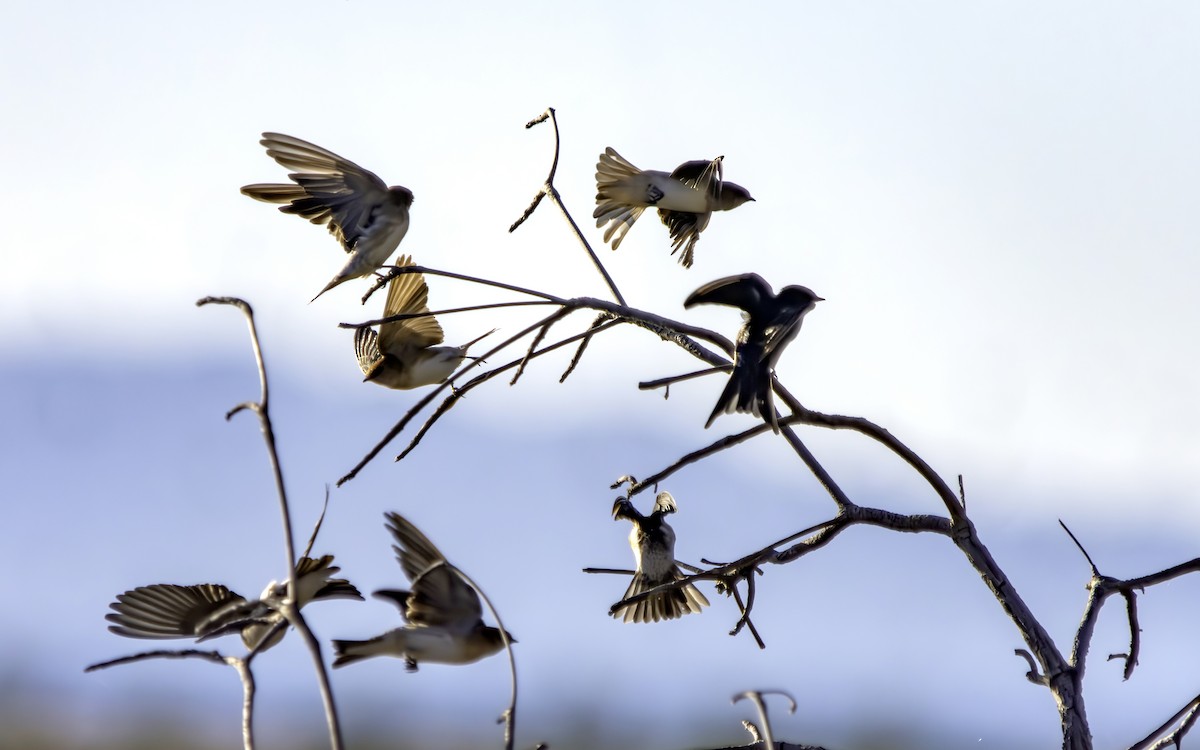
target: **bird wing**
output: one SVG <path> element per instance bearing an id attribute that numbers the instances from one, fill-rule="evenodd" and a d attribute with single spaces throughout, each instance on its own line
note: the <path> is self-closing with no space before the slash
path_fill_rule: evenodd
<path id="1" fill-rule="evenodd" d="M 717 279 L 700 287 L 690 294 L 684 303 L 686 309 L 698 304 L 719 304 L 739 308 L 753 316 L 761 310 L 764 301 L 774 297 L 771 287 L 762 277 L 755 273 L 748 273 Z"/>
<path id="2" fill-rule="evenodd" d="M 351 252 L 372 220 L 372 210 L 377 206 L 392 199 L 388 187 L 378 176 L 347 159 L 312 143 L 285 134 L 266 132 L 260 142 L 267 150 L 267 154 L 285 168 L 293 171 L 289 176 L 297 185 L 261 184 L 249 185 L 242 188 L 242 193 L 263 201 L 289 204 L 280 210 L 302 216 L 317 225 L 326 224 L 347 252 Z"/>
<path id="3" fill-rule="evenodd" d="M 296 576 L 300 588 L 299 599 L 302 607 L 309 600 L 335 598 L 349 598 L 361 601 L 364 599 L 358 589 L 346 579 L 338 579 L 329 577 L 340 571 L 339 567 L 333 565 L 334 555 L 325 555 L 319 558 L 301 557 L 296 564 Z M 286 581 L 284 587 L 286 591 Z"/>
<path id="4" fill-rule="evenodd" d="M 672 243 L 672 255 L 681 250 L 678 262 L 686 268 L 691 268 L 694 258 L 694 248 L 700 233 L 707 225 L 712 213 L 697 213 L 659 209 L 658 213 L 661 221 L 668 228 Z"/>
<path id="5" fill-rule="evenodd" d="M 243 597 L 218 584 L 202 584 L 186 586 L 171 584 L 156 584 L 136 588 L 117 596 L 117 601 L 109 605 L 115 612 L 105 618 L 115 624 L 108 627 L 111 632 L 127 637 L 148 639 L 193 638 L 200 634 L 197 629 L 211 614 L 231 604 L 246 601 Z"/>
<path id="6" fill-rule="evenodd" d="M 708 193 L 713 199 L 719 199 L 723 178 L 723 156 L 712 160 L 696 160 L 685 162 L 679 166 L 671 173 L 671 177 L 678 180 L 689 187 Z"/>
<path id="7" fill-rule="evenodd" d="M 406 620 L 416 625 L 470 629 L 481 620 L 482 610 L 478 595 L 448 564 L 445 558 L 429 539 L 410 522 L 399 514 L 393 512 L 385 514 L 387 526 L 396 542 L 393 547 L 403 571 L 413 584 L 407 603 Z"/>
<path id="8" fill-rule="evenodd" d="M 478 594 L 450 567 L 440 565 L 429 570 L 413 581 L 412 592 L 407 604 L 406 618 L 409 622 L 417 625 L 443 627 L 456 630 L 469 630 L 482 620 L 482 609 Z"/>
<path id="9" fill-rule="evenodd" d="M 445 334 L 434 316 L 428 315 L 420 318 L 412 318 L 381 324 L 379 332 L 379 347 L 385 354 L 405 347 L 424 348 L 442 343 Z M 428 312 L 428 288 L 422 273 L 409 273 L 394 277 L 389 283 L 387 299 L 385 303 L 384 316 L 424 313 Z M 404 255 L 399 258 L 396 265 L 402 267 L 414 265 L 410 256 Z"/>

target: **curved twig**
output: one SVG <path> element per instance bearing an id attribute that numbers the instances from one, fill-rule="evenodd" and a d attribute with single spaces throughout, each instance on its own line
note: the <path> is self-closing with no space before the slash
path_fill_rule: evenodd
<path id="1" fill-rule="evenodd" d="M 774 742 L 772 730 L 768 715 L 767 708 L 763 699 L 763 694 L 775 694 L 782 695 L 789 700 L 789 714 L 794 714 L 797 708 L 797 704 L 794 698 L 788 692 L 781 690 L 768 690 L 766 691 L 747 691 L 733 696 L 731 703 L 735 704 L 743 699 L 748 699 L 754 703 L 758 710 L 762 726 L 762 732 L 766 750 L 775 750 L 776 746 Z"/>
<path id="2" fill-rule="evenodd" d="M 510 226 L 509 233 L 513 232 L 528 219 L 544 197 L 549 196 L 551 200 L 560 210 L 595 267 L 601 275 L 616 301 L 623 306 L 625 301 L 614 281 L 593 250 L 580 229 L 563 203 L 554 183 L 560 152 L 560 135 L 554 108 L 550 107 L 542 115 L 526 124 L 527 129 L 549 119 L 553 126 L 555 146 L 551 167 L 544 183 L 530 205 L 519 219 Z"/>

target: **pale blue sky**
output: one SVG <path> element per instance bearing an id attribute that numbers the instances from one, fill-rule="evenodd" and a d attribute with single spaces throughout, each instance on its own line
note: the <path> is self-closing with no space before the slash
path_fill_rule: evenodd
<path id="1" fill-rule="evenodd" d="M 1065 649 L 1084 599 L 1085 566 L 1055 525 L 1061 517 L 1081 534 L 1106 573 L 1133 576 L 1196 556 L 1200 517 L 1200 313 L 1194 302 L 1200 162 L 1200 11 L 1189 3 L 817 3 L 391 4 L 388 3 L 9 4 L 0 27 L 0 164 L 10 219 L 0 263 L 0 374 L 6 519 L 0 537 L 11 562 L 0 626 L 24 647 L 0 657 L 0 678 L 36 704 L 47 689 L 77 717 L 104 716 L 152 696 L 200 703 L 220 738 L 237 737 L 234 678 L 201 664 L 137 665 L 86 677 L 80 667 L 139 646 L 106 633 L 102 617 L 114 594 L 141 583 L 219 581 L 249 595 L 282 572 L 277 513 L 255 424 L 221 415 L 257 390 L 243 324 L 233 311 L 192 307 L 204 294 L 241 294 L 256 306 L 275 388 L 277 428 L 299 520 L 315 515 L 321 496 L 420 395 L 362 385 L 344 322 L 376 316 L 350 284 L 306 305 L 343 261 L 327 233 L 238 194 L 239 185 L 284 177 L 256 142 L 270 129 L 315 141 L 414 191 L 412 229 L 401 248 L 422 263 L 572 295 L 605 295 L 563 221 L 547 204 L 514 236 L 505 231 L 537 191 L 553 153 L 550 128 L 522 128 L 549 105 L 558 109 L 564 142 L 557 186 L 632 305 L 732 334 L 738 318 L 728 309 L 682 310 L 686 293 L 719 275 L 756 270 L 776 286 L 801 282 L 825 297 L 778 368 L 782 380 L 812 409 L 869 417 L 907 442 L 948 478 L 963 472 L 980 532 Z M 767 571 L 755 619 L 771 647 L 725 636 L 737 615 L 727 600 L 674 624 L 635 628 L 603 616 L 625 582 L 577 573 L 584 565 L 629 565 L 625 525 L 610 522 L 613 477 L 649 473 L 749 421 L 729 416 L 701 429 L 721 384 L 712 378 L 675 387 L 668 402 L 634 385 L 693 367 L 677 350 L 631 328 L 597 342 L 567 385 L 555 383 L 568 355 L 543 360 L 520 385 L 472 392 L 403 464 L 380 460 L 335 495 L 323 544 L 364 590 L 401 583 L 381 521 L 385 509 L 406 513 L 491 593 L 520 642 L 524 744 L 553 739 L 556 716 L 586 711 L 656 720 L 665 747 L 699 711 L 737 727 L 727 696 L 750 687 L 783 687 L 798 695 L 802 711 L 780 721 L 792 741 L 846 742 L 863 709 L 985 749 L 1051 744 L 1058 728 L 1049 696 L 1023 681 L 1016 631 L 945 541 L 858 531 L 802 563 Z M 761 440 L 665 484 L 678 500 L 679 557 L 732 557 L 828 516 L 832 507 L 779 441 Z M 1145 596 L 1143 665 L 1128 684 L 1102 656 L 1125 647 L 1118 607 L 1107 612 L 1086 687 L 1100 745 L 1127 745 L 1194 693 L 1197 582 L 1183 581 Z M 595 157 L 608 145 L 646 169 L 725 154 L 725 177 L 747 187 L 758 201 L 712 219 L 689 272 L 670 258 L 666 230 L 647 214 L 612 253 L 592 226 Z M 403 726 L 461 699 L 461 731 L 487 739 L 506 697 L 502 661 L 404 675 L 402 663 L 381 661 L 335 674 L 345 702 Z M 859 501 L 910 512 L 939 512 L 932 496 L 894 459 L 855 436 L 806 430 L 802 435 Z M 289 701 L 312 702 L 308 668 L 289 645 L 260 661 L 267 727 Z M 395 625 L 387 604 L 330 604 L 315 618 L 322 637 L 362 637 Z M 532 318 L 524 312 L 443 317 L 450 344 L 497 325 L 512 333 Z M 435 309 L 510 298 L 453 281 L 430 279 Z"/>

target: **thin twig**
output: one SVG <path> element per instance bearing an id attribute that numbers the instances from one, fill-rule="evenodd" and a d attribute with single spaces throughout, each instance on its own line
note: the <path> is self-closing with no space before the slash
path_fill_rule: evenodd
<path id="1" fill-rule="evenodd" d="M 1161 750 L 1172 745 L 1178 750 L 1181 746 L 1182 737 L 1190 730 L 1195 723 L 1200 709 L 1200 694 L 1193 698 L 1166 721 L 1142 740 L 1131 746 L 1128 750 Z M 1169 729 L 1179 723 L 1175 731 L 1168 734 Z"/>
<path id="2" fill-rule="evenodd" d="M 284 536 L 288 581 L 288 595 L 279 611 L 296 630 L 308 648 L 313 661 L 326 714 L 332 750 L 342 750 L 343 743 L 335 700 L 318 642 L 297 606 L 298 598 L 295 547 L 288 499 L 269 412 L 269 394 L 266 368 L 251 306 L 242 299 L 231 297 L 206 297 L 197 301 L 196 305 L 221 304 L 237 307 L 246 318 L 260 378 L 261 394 L 258 403 L 244 404 L 228 414 L 227 419 L 244 407 L 253 411 L 258 415 L 279 499 Z"/>
<path id="3" fill-rule="evenodd" d="M 747 691 L 733 696 L 731 703 L 735 704 L 742 699 L 748 699 L 755 704 L 758 710 L 762 726 L 762 731 L 766 750 L 775 750 L 776 746 L 774 742 L 772 730 L 768 715 L 767 708 L 763 699 L 763 694 L 776 694 L 785 696 L 789 702 L 789 714 L 794 714 L 797 707 L 796 701 L 788 692 L 780 690 L 769 690 L 767 691 Z"/>
<path id="4" fill-rule="evenodd" d="M 499 720 L 505 723 L 505 750 L 512 750 L 514 745 L 518 688 L 517 675 L 514 655 L 508 633 L 496 609 L 483 589 L 470 577 L 459 568 L 443 560 L 440 564 L 444 565 L 452 572 L 468 584 L 479 596 L 497 624 L 500 634 L 502 643 L 506 651 L 510 667 L 511 684 L 510 703 Z"/>
<path id="5" fill-rule="evenodd" d="M 553 125 L 555 147 L 551 166 L 543 186 L 520 218 L 510 226 L 509 233 L 513 232 L 531 215 L 544 197 L 549 196 L 553 202 L 560 210 L 597 270 L 601 275 L 616 301 L 622 305 L 626 303 L 615 283 L 587 241 L 582 232 L 563 203 L 554 183 L 560 152 L 560 135 L 554 108 L 551 107 L 542 115 L 526 124 L 527 129 L 548 119 Z"/>
<path id="6" fill-rule="evenodd" d="M 420 442 L 423 437 L 440 418 L 446 412 L 472 389 L 516 366 L 526 360 L 522 358 L 490 370 L 477 376 L 448 395 L 439 407 L 426 421 L 395 460 L 403 460 Z M 532 353 L 529 358 L 535 358 L 574 342 L 587 334 L 586 332 L 577 334 Z M 405 420 L 410 419 L 428 401 L 424 401 L 406 414 Z M 610 327 L 620 324 L 620 320 L 614 320 L 605 326 Z M 528 333 L 532 326 L 517 337 Z"/>

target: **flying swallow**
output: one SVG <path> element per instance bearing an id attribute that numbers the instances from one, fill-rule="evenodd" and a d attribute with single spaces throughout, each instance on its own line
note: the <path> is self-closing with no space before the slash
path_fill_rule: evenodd
<path id="1" fill-rule="evenodd" d="M 388 187 L 377 175 L 334 153 L 304 140 L 279 133 L 265 132 L 260 142 L 280 165 L 294 172 L 288 175 L 295 184 L 251 184 L 240 188 L 243 194 L 265 202 L 282 204 L 280 211 L 299 215 L 318 225 L 328 224 L 330 233 L 339 241 L 349 256 L 343 268 L 313 299 L 347 280 L 367 276 L 386 263 L 408 231 L 413 194 L 406 188 L 399 186 Z"/>
<path id="2" fill-rule="evenodd" d="M 398 606 L 406 625 L 365 641 L 333 640 L 335 668 L 374 656 L 393 656 L 405 659 L 407 671 L 416 671 L 419 663 L 468 664 L 503 650 L 503 637 L 515 644 L 512 635 L 483 623 L 481 602 L 475 590 L 461 578 L 438 549 L 419 530 L 403 517 L 394 512 L 384 514 L 396 544 L 392 546 L 402 570 L 411 583 L 411 591 L 383 590 L 374 592 L 374 596 L 392 601 Z"/>
<path id="3" fill-rule="evenodd" d="M 750 412 L 766 420 L 774 432 L 779 432 L 773 400 L 771 378 L 775 367 L 784 349 L 799 332 L 803 318 L 822 299 L 805 286 L 792 285 L 785 287 L 776 296 L 762 276 L 751 273 L 717 279 L 698 288 L 684 302 L 685 309 L 700 304 L 719 304 L 739 308 L 744 311 L 744 322 L 737 336 L 734 366 L 730 377 L 705 425 L 707 429 L 720 413 Z"/>
<path id="4" fill-rule="evenodd" d="M 496 330 L 494 329 L 459 347 L 439 346 L 445 339 L 442 329 L 434 316 L 428 314 L 428 288 L 422 273 L 408 273 L 391 278 L 383 317 L 405 314 L 423 315 L 381 324 L 378 333 L 370 327 L 358 328 L 355 335 L 355 352 L 365 380 L 395 389 L 408 389 L 444 382 L 467 356 L 468 348 Z M 402 255 L 396 265 L 402 267 L 413 265 L 411 257 Z"/>
<path id="5" fill-rule="evenodd" d="M 604 242 L 612 241 L 612 249 L 617 249 L 629 229 L 647 207 L 657 207 L 661 221 L 668 227 L 672 243 L 672 254 L 683 249 L 678 261 L 685 267 L 691 267 L 696 243 L 700 234 L 707 226 L 713 211 L 733 209 L 753 199 L 745 188 L 723 180 L 723 156 L 710 161 L 699 160 L 685 162 L 670 173 L 638 169 L 609 146 L 600 156 L 596 171 L 597 191 L 597 207 L 593 214 L 599 228 L 609 223 L 604 235 Z"/>
<path id="6" fill-rule="evenodd" d="M 247 649 L 252 649 L 273 630 L 282 617 L 276 608 L 287 592 L 287 583 L 271 582 L 259 600 L 252 602 L 220 584 L 177 585 L 173 584 L 157 584 L 139 587 L 119 595 L 110 606 L 114 613 L 106 615 L 111 632 L 125 637 L 147 639 L 168 639 L 185 638 L 205 640 L 238 631 Z M 313 600 L 339 598 L 364 599 L 357 589 L 346 580 L 329 578 L 341 568 L 331 565 L 334 556 L 328 555 L 318 559 L 302 557 L 297 564 L 298 602 L 301 607 Z M 260 650 L 272 647 L 283 637 L 284 629 L 280 628 Z"/>
<path id="7" fill-rule="evenodd" d="M 627 599 L 642 592 L 683 578 L 674 558 L 675 533 L 665 519 L 666 515 L 676 512 L 677 507 L 671 494 L 664 491 L 657 495 L 654 510 L 649 516 L 643 516 L 626 497 L 619 497 L 613 505 L 613 520 L 627 519 L 634 523 L 629 538 L 636 562 L 636 571 L 622 599 Z M 636 603 L 620 607 L 612 612 L 613 617 L 623 617 L 624 622 L 656 622 L 660 620 L 674 619 L 690 613 L 698 613 L 710 603 L 693 584 L 655 594 Z"/>

